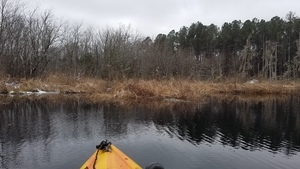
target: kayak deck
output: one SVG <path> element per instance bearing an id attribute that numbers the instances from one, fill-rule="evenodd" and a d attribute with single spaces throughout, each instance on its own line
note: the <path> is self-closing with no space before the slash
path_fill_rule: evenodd
<path id="1" fill-rule="evenodd" d="M 109 152 L 101 150 L 96 150 L 94 154 L 84 163 L 80 169 L 142 169 L 141 167 L 130 158 L 126 155 L 114 145 L 111 145 L 110 148 L 111 151 Z"/>

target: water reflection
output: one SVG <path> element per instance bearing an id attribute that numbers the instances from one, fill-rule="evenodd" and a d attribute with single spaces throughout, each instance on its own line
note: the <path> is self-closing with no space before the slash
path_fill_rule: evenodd
<path id="1" fill-rule="evenodd" d="M 44 99 L 13 99 L 5 104 L 0 104 L 0 168 L 42 168 L 63 168 L 53 162 L 59 158 L 65 158 L 64 161 L 69 161 L 78 154 L 79 149 L 72 152 L 67 148 L 90 143 L 89 140 L 99 140 L 99 138 L 107 138 L 118 140 L 145 132 L 152 132 L 165 133 L 171 138 L 177 138 L 183 141 L 187 141 L 193 145 L 210 144 L 211 146 L 220 144 L 248 151 L 261 151 L 266 150 L 273 153 L 283 153 L 288 156 L 292 156 L 298 153 L 300 149 L 300 101 L 298 97 L 292 96 L 283 101 L 272 97 L 266 101 L 262 101 L 220 100 L 211 97 L 206 103 L 176 103 L 166 106 L 159 107 L 140 104 L 132 105 L 128 107 L 113 103 L 100 103 L 96 104 L 86 103 L 80 100 L 67 100 L 63 102 L 55 102 Z M 71 168 L 78 165 L 65 164 L 64 167 Z M 151 126 L 155 126 L 155 131 L 147 131 Z"/>
<path id="2" fill-rule="evenodd" d="M 193 110 L 189 109 L 187 112 L 185 108 L 175 106 L 171 111 L 166 110 L 162 110 L 154 115 L 153 122 L 159 126 L 164 126 L 164 130 L 169 131 L 170 135 L 175 135 L 181 139 L 185 139 L 195 144 L 200 144 L 203 142 L 210 142 L 208 143 L 220 142 L 224 145 L 228 145 L 237 148 L 242 148 L 248 150 L 267 149 L 275 153 L 281 151 L 287 155 L 291 155 L 296 152 L 299 152 L 300 140 L 300 107 L 299 98 L 291 97 L 283 102 L 273 98 L 266 101 L 253 102 L 235 101 L 227 101 L 215 99 L 211 99 L 208 104 L 196 106 Z"/>

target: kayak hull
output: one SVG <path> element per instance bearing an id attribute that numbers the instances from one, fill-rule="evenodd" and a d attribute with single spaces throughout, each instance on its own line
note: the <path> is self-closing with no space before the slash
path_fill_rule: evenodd
<path id="1" fill-rule="evenodd" d="M 111 151 L 109 152 L 104 151 L 102 150 L 98 150 L 84 163 L 80 169 L 142 169 L 141 167 L 125 154 L 115 146 L 113 145 L 110 146 Z"/>

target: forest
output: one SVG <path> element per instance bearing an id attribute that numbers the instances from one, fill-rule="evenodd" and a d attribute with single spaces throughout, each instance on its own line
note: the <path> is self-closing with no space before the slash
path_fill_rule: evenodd
<path id="1" fill-rule="evenodd" d="M 242 22 L 241 20 L 235 20 L 231 22 L 226 22 L 220 27 L 214 24 L 205 25 L 198 21 L 193 23 L 189 26 L 182 26 L 178 31 L 172 30 L 168 33 L 162 33 L 153 38 L 140 35 L 129 26 L 121 25 L 117 28 L 110 27 L 98 28 L 68 21 L 57 18 L 51 10 L 41 11 L 37 9 L 29 10 L 22 3 L 9 0 L 0 0 L 0 74 L 13 77 L 30 78 L 40 77 L 46 75 L 60 73 L 68 76 L 81 77 L 89 77 L 105 79 L 121 79 L 125 78 L 150 79 L 176 78 L 207 79 L 223 79 L 232 77 L 247 78 L 259 78 L 277 80 L 295 80 L 300 78 L 300 18 L 293 12 L 287 12 L 285 18 L 275 16 L 268 21 L 256 18 Z"/>

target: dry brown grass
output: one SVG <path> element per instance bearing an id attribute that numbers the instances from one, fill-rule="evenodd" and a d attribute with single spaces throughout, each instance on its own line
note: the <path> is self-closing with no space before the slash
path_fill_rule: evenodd
<path id="1" fill-rule="evenodd" d="M 236 94 L 255 95 L 273 95 L 286 94 L 300 89 L 300 84 L 296 84 L 296 83 L 292 85 L 290 84 L 279 82 L 273 82 L 263 81 L 265 82 L 261 82 L 253 84 L 246 83 L 240 84 L 226 84 L 221 92 L 228 93 Z"/>
<path id="2" fill-rule="evenodd" d="M 296 91 L 300 90 L 300 83 L 294 83 L 286 84 L 288 83 L 268 82 L 266 81 L 253 84 L 247 83 L 234 83 L 230 82 L 222 83 L 216 83 L 199 81 L 185 80 L 178 80 L 172 79 L 170 80 L 161 81 L 153 80 L 129 80 L 120 82 L 113 86 L 113 91 L 114 97 L 125 98 L 142 98 L 146 97 L 155 98 L 173 98 L 185 100 L 191 100 L 198 99 L 204 96 L 225 94 L 230 95 L 260 96 L 273 95 L 284 95 Z"/>
<path id="3" fill-rule="evenodd" d="M 59 91 L 62 93 L 101 93 L 105 91 L 106 89 L 107 82 L 103 80 L 88 78 L 77 78 L 61 75 L 50 75 L 41 79 L 22 79 L 20 83 L 21 84 L 20 89 L 21 90 L 29 91 L 38 89 L 48 91 Z"/>
<path id="4" fill-rule="evenodd" d="M 204 97 L 213 95 L 216 96 L 221 97 L 229 95 L 232 96 L 265 96 L 274 95 L 272 96 L 284 95 L 300 91 L 300 83 L 296 81 L 287 81 L 289 82 L 281 81 L 260 81 L 257 83 L 252 84 L 248 83 L 235 83 L 234 81 L 220 82 L 201 81 L 193 80 L 176 79 L 162 80 L 143 80 L 133 79 L 114 81 L 109 81 L 93 78 L 77 78 L 60 75 L 50 75 L 46 77 L 38 79 L 23 79 L 19 80 L 20 88 L 11 88 L 6 86 L 3 79 L 0 84 L 0 92 L 6 93 L 10 91 L 33 91 L 37 90 L 54 91 L 60 91 L 61 94 L 85 94 L 85 96 L 89 101 L 100 100 L 135 99 L 151 99 L 155 100 L 174 99 L 181 101 L 190 100 L 198 100 Z"/>
<path id="5" fill-rule="evenodd" d="M 8 94 L 9 91 L 4 83 L 5 82 L 0 82 L 0 94 Z"/>
<path id="6" fill-rule="evenodd" d="M 160 81 L 156 80 L 129 80 L 118 83 L 114 88 L 113 92 L 115 97 L 121 97 L 138 98 L 142 97 L 161 98 L 161 99 L 168 98 L 174 98 L 178 99 L 187 100 L 193 98 L 197 98 L 209 93 L 212 89 L 209 83 L 205 83 L 198 81 L 182 80 L 178 80 L 172 79 L 170 80 L 164 80 Z"/>

